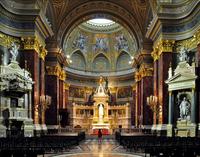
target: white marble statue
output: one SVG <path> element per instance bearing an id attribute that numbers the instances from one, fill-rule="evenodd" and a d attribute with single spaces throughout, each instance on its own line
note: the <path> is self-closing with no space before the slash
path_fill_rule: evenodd
<path id="1" fill-rule="evenodd" d="M 99 119 L 102 120 L 104 115 L 104 109 L 103 104 L 100 104 L 99 107 Z"/>
<path id="2" fill-rule="evenodd" d="M 181 120 L 188 119 L 190 107 L 190 103 L 186 100 L 186 98 L 185 96 L 179 106 L 180 112 L 180 118 Z"/>
<path id="3" fill-rule="evenodd" d="M 187 61 L 187 56 L 188 58 L 187 53 L 187 52 L 185 48 L 183 47 L 181 47 L 179 57 L 180 62 Z"/>
<path id="4" fill-rule="evenodd" d="M 9 52 L 10 52 L 12 56 L 11 61 L 16 61 L 17 55 L 18 57 L 18 53 L 19 45 L 15 44 L 17 43 L 12 42 L 11 47 L 9 50 Z"/>

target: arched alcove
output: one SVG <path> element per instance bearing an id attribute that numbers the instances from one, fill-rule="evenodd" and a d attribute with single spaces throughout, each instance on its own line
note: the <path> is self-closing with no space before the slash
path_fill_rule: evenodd
<path id="1" fill-rule="evenodd" d="M 127 52 L 123 51 L 122 51 L 118 57 L 117 59 L 116 68 L 117 70 L 121 70 L 130 69 L 131 67 L 130 63 L 129 65 L 130 57 L 130 56 Z"/>
<path id="2" fill-rule="evenodd" d="M 109 61 L 106 57 L 106 56 L 101 53 L 102 54 L 100 54 L 97 56 L 96 57 L 93 61 L 92 66 L 93 71 L 97 71 L 102 72 L 111 70 L 110 69 L 110 65 Z"/>
<path id="3" fill-rule="evenodd" d="M 86 66 L 86 62 L 84 57 L 81 51 L 79 50 L 75 51 L 71 56 L 72 64 L 71 62 L 70 67 L 74 68 L 75 69 L 81 70 L 85 70 Z"/>

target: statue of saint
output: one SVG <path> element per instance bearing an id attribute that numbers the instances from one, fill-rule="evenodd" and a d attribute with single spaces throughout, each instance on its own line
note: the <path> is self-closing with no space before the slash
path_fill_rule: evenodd
<path id="1" fill-rule="evenodd" d="M 99 118 L 102 119 L 103 119 L 104 113 L 104 109 L 103 104 L 100 104 L 99 107 Z"/>
<path id="2" fill-rule="evenodd" d="M 182 61 L 180 62 L 187 61 L 187 56 L 188 58 L 186 50 L 184 47 L 181 47 L 179 56 L 179 60 Z"/>
<path id="3" fill-rule="evenodd" d="M 190 104 L 186 99 L 186 98 L 185 96 L 179 106 L 180 112 L 180 118 L 183 119 L 187 119 L 187 118 L 189 115 Z"/>
<path id="4" fill-rule="evenodd" d="M 100 76 L 99 83 L 99 85 L 103 85 L 104 80 L 102 76 Z"/>
<path id="5" fill-rule="evenodd" d="M 16 59 L 18 55 L 18 53 L 19 45 L 16 45 L 16 43 L 12 42 L 11 47 L 9 50 L 9 51 L 12 55 L 11 61 L 16 61 Z"/>

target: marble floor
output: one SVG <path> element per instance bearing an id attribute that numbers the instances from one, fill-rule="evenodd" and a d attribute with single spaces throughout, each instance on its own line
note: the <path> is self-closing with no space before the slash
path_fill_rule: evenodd
<path id="1" fill-rule="evenodd" d="M 128 152 L 121 146 L 116 142 L 114 138 L 110 137 L 106 138 L 106 137 L 103 138 L 102 143 L 98 143 L 98 141 L 96 137 L 87 137 L 86 139 L 77 146 L 74 147 L 68 152 L 60 154 L 53 154 L 45 155 L 45 157 L 142 157 L 145 155 L 142 153 L 138 153 Z"/>

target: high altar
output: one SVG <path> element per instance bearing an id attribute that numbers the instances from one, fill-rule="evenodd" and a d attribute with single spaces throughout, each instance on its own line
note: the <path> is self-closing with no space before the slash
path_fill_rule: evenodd
<path id="1" fill-rule="evenodd" d="M 126 128 L 126 129 L 130 128 L 131 124 L 131 120 L 130 105 L 131 104 L 127 103 L 123 105 L 112 105 L 112 106 L 108 104 L 109 98 L 109 96 L 104 85 L 103 79 L 104 78 L 100 77 L 99 84 L 93 96 L 94 104 L 90 106 L 88 105 L 80 105 L 73 103 L 72 110 L 73 110 L 72 117 L 72 124 L 74 129 L 78 126 L 85 130 L 87 133 L 92 134 L 96 134 L 99 129 L 101 129 L 104 135 L 105 134 L 113 134 L 116 129 L 122 128 Z"/>

